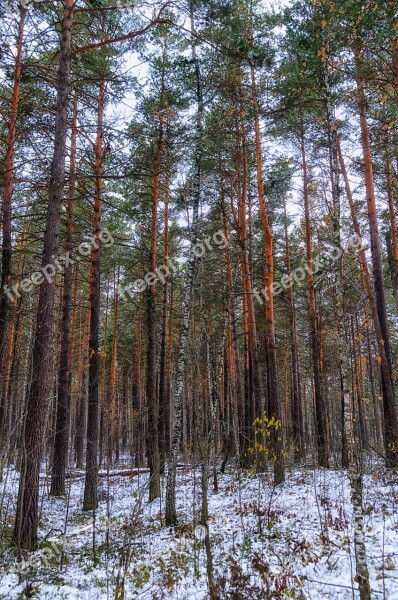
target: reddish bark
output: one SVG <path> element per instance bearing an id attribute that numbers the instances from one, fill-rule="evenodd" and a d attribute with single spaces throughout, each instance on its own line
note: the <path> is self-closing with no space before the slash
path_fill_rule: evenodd
<path id="1" fill-rule="evenodd" d="M 40 287 L 32 362 L 31 381 L 27 402 L 23 448 L 23 463 L 20 480 L 14 534 L 14 538 L 18 545 L 31 550 L 37 547 L 39 485 L 39 474 L 47 415 L 49 370 L 51 355 L 51 344 L 55 290 L 55 281 L 49 278 L 43 281 Z M 57 108 L 53 156 L 49 192 L 49 200 L 43 249 L 42 266 L 53 265 L 58 249 L 60 216 L 64 184 L 67 130 L 67 114 L 69 91 L 70 56 L 71 42 L 71 29 L 73 17 L 74 0 L 64 0 L 64 14 L 61 26 L 60 47 L 60 59 L 57 84 Z"/>
<path id="2" fill-rule="evenodd" d="M 374 291 L 378 318 L 390 373 L 392 377 L 392 358 L 390 341 L 383 276 L 383 270 L 374 184 L 372 160 L 366 110 L 366 102 L 362 72 L 361 54 L 357 51 L 356 56 L 357 84 L 357 95 L 360 120 L 362 150 L 363 154 L 365 184 L 367 200 L 369 231 L 370 235 Z M 396 405 L 391 395 L 384 393 L 385 441 L 386 466 L 398 467 L 398 423 Z M 383 376 L 383 388 L 387 385 Z"/>
<path id="3" fill-rule="evenodd" d="M 368 299 L 374 325 L 378 349 L 380 357 L 380 361 L 382 376 L 383 402 L 384 424 L 384 435 L 388 437 L 385 443 L 387 461 L 394 460 L 394 456 L 391 456 L 397 434 L 397 421 L 395 405 L 395 394 L 392 375 L 392 370 L 391 355 L 389 351 L 389 345 L 385 343 L 384 333 L 380 323 L 378 307 L 373 289 L 371 284 L 371 280 L 364 249 L 361 246 L 358 251 L 361 265 L 362 278 L 364 289 Z M 349 202 L 354 231 L 358 240 L 361 240 L 361 232 L 342 153 L 339 141 L 338 143 L 338 150 L 341 169 L 345 185 L 346 194 Z M 375 211 L 374 200 L 373 195 L 372 210 L 372 219 L 377 218 Z M 387 454 L 387 448 L 392 439 L 393 444 Z M 378 243 L 378 236 L 375 241 Z"/>
<path id="4" fill-rule="evenodd" d="M 103 203 L 102 196 L 103 176 L 103 126 L 105 95 L 105 80 L 101 78 L 99 87 L 96 142 L 95 147 L 95 190 L 93 228 L 93 237 L 94 241 L 90 259 L 90 305 L 91 311 L 89 345 L 89 374 L 88 397 L 87 429 L 86 436 L 87 443 L 86 454 L 86 469 L 83 506 L 83 510 L 94 510 L 97 506 L 98 462 L 99 428 L 99 334 L 100 312 L 100 229 Z"/>
<path id="5" fill-rule="evenodd" d="M 240 249 L 240 254 L 242 285 L 244 304 L 244 313 L 246 321 L 247 331 L 246 339 L 248 354 L 246 358 L 246 371 L 247 375 L 245 416 L 248 429 L 245 436 L 245 446 L 253 446 L 254 440 L 252 422 L 260 414 L 264 407 L 261 390 L 259 367 L 253 287 L 249 260 L 247 226 L 247 160 L 246 133 L 244 123 L 240 120 L 236 125 L 237 148 L 236 166 L 237 176 L 236 183 L 237 211 L 234 204 L 233 198 L 231 194 L 231 208 L 238 237 Z M 247 449 L 243 450 L 244 460 L 248 461 Z"/>
<path id="6" fill-rule="evenodd" d="M 85 430 L 87 402 L 87 382 L 88 374 L 89 352 L 90 321 L 91 319 L 91 297 L 90 295 L 91 281 L 90 277 L 88 293 L 87 306 L 85 316 L 85 321 L 81 345 L 78 368 L 77 381 L 77 396 L 75 406 L 75 438 L 74 442 L 75 458 L 76 468 L 83 468 Z"/>
<path id="7" fill-rule="evenodd" d="M 0 441 L 1 443 L 7 390 L 7 382 L 5 381 L 3 365 L 6 358 L 7 337 L 12 332 L 7 332 L 10 312 L 9 300 L 4 290 L 4 286 L 8 285 L 11 279 L 12 235 L 11 227 L 12 221 L 12 196 L 14 176 L 14 167 L 15 147 L 17 131 L 16 127 L 19 108 L 20 92 L 20 81 L 22 66 L 23 39 L 26 11 L 26 7 L 19 3 L 19 14 L 18 31 L 16 43 L 16 53 L 13 89 L 11 104 L 4 169 L 4 183 L 2 201 L 2 249 L 0 293 Z"/>
<path id="8" fill-rule="evenodd" d="M 268 411 L 269 419 L 273 417 L 280 422 L 282 417 L 279 396 L 276 351 L 274 300 L 274 272 L 273 237 L 268 217 L 264 193 L 262 153 L 258 103 L 254 68 L 252 64 L 251 69 L 251 90 L 254 109 L 255 147 L 258 198 L 262 228 L 265 239 L 265 274 L 264 287 L 266 296 L 264 306 L 266 325 L 267 375 L 268 401 Z M 282 483 L 285 478 L 282 448 L 283 442 L 281 434 L 275 426 L 272 430 L 271 440 L 275 457 L 274 468 L 274 484 Z"/>

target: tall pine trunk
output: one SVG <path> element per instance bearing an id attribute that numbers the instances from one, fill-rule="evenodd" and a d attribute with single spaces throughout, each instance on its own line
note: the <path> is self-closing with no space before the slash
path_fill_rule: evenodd
<path id="1" fill-rule="evenodd" d="M 251 88 L 254 111 L 257 187 L 261 221 L 265 242 L 265 290 L 266 296 L 265 300 L 266 338 L 267 363 L 268 413 L 269 418 L 275 418 L 276 423 L 271 432 L 271 439 L 274 456 L 274 484 L 277 485 L 285 480 L 283 450 L 282 428 L 280 428 L 282 416 L 279 395 L 277 367 L 274 304 L 274 294 L 273 290 L 274 276 L 273 237 L 268 216 L 264 193 L 262 153 L 257 92 L 254 68 L 252 64 L 251 69 Z"/>
<path id="2" fill-rule="evenodd" d="M 156 377 L 157 373 L 156 348 L 157 344 L 156 339 L 157 335 L 156 328 L 156 282 L 148 286 L 147 295 L 147 358 L 146 389 L 147 411 L 148 417 L 146 445 L 148 465 L 150 470 L 149 497 L 150 502 L 160 496 L 160 466 L 159 443 L 159 407 L 157 394 Z M 149 268 L 151 273 L 155 273 L 157 262 L 157 234 L 159 187 L 163 145 L 164 125 L 164 116 L 161 109 L 158 116 L 159 123 L 155 157 L 151 207 L 151 224 Z"/>
<path id="3" fill-rule="evenodd" d="M 302 458 L 304 449 L 303 430 L 303 416 L 300 371 L 299 354 L 298 350 L 296 310 L 293 287 L 291 284 L 288 288 L 289 317 L 290 333 L 291 361 L 292 363 L 292 387 L 291 391 L 292 419 L 292 429 L 295 461 L 299 461 Z M 287 220 L 286 203 L 284 200 L 284 222 L 285 244 L 285 251 L 286 271 L 290 282 L 291 280 L 291 270 L 290 249 Z"/>
<path id="4" fill-rule="evenodd" d="M 90 306 L 91 310 L 89 344 L 89 373 L 87 427 L 86 438 L 87 442 L 86 455 L 86 465 L 83 510 L 94 510 L 97 506 L 98 460 L 99 434 L 99 360 L 100 288 L 100 231 L 102 210 L 103 160 L 103 128 L 105 85 L 104 77 L 100 81 L 98 101 L 97 124 L 95 151 L 95 187 L 93 233 L 94 242 L 91 253 L 90 262 Z"/>
<path id="5" fill-rule="evenodd" d="M 16 126 L 19 109 L 20 91 L 20 81 L 22 66 L 23 41 L 26 12 L 26 7 L 19 3 L 19 14 L 18 31 L 16 43 L 16 52 L 13 89 L 11 104 L 10 119 L 8 125 L 7 143 L 6 147 L 4 183 L 2 202 L 2 249 L 0 295 L 0 448 L 2 443 L 6 400 L 6 384 L 4 376 L 4 365 L 6 354 L 7 340 L 10 310 L 9 303 L 4 287 L 8 285 L 11 279 L 12 235 L 12 198 L 14 175 L 14 167 L 15 147 L 17 131 Z"/>
<path id="6" fill-rule="evenodd" d="M 303 189 L 305 216 L 306 240 L 306 254 L 308 275 L 307 279 L 309 302 L 310 335 L 312 355 L 314 388 L 315 409 L 316 443 L 318 454 L 318 461 L 320 466 L 329 468 L 328 445 L 326 405 L 322 390 L 321 374 L 320 367 L 320 347 L 314 281 L 313 267 L 312 244 L 311 227 L 309 202 L 307 165 L 305 149 L 304 132 L 302 132 L 300 142 L 302 160 L 303 180 Z"/>
<path id="7" fill-rule="evenodd" d="M 23 441 L 23 462 L 19 487 L 14 536 L 16 543 L 21 547 L 32 550 L 37 547 L 39 475 L 47 416 L 48 396 L 48 379 L 51 355 L 51 344 L 55 290 L 55 281 L 49 277 L 41 283 L 39 295 L 32 361 L 31 380 L 26 405 Z M 57 106 L 54 145 L 49 192 L 49 199 L 42 259 L 42 268 L 53 264 L 55 274 L 54 258 L 58 250 L 60 217 L 64 184 L 67 128 L 68 124 L 67 118 L 69 87 L 71 36 L 71 29 L 73 17 L 74 0 L 64 0 L 64 14 L 61 27 L 60 46 L 60 59 L 57 82 Z"/>
<path id="8" fill-rule="evenodd" d="M 51 485 L 51 494 L 57 496 L 65 495 L 65 472 L 67 463 L 69 435 L 70 404 L 71 396 L 71 326 L 72 304 L 73 270 L 73 265 L 65 265 L 63 288 L 63 298 L 61 332 L 61 344 L 59 364 L 56 424 L 53 454 L 53 459 Z M 73 253 L 73 221 L 76 186 L 76 150 L 77 128 L 77 98 L 75 98 L 72 123 L 69 183 L 67 206 L 66 245 L 66 253 L 71 257 Z"/>
<path id="9" fill-rule="evenodd" d="M 104 395 L 104 397 L 108 396 L 108 465 L 112 465 L 114 453 L 116 462 L 119 458 L 119 425 L 118 402 L 118 375 L 117 352 L 118 313 L 119 299 L 118 291 L 119 281 L 119 271 L 117 277 L 115 275 L 113 295 L 114 296 L 113 311 L 113 321 L 112 344 L 109 379 L 109 393 Z M 105 420 L 105 411 L 102 411 L 102 424 Z M 105 361 L 102 361 L 102 367 L 105 368 Z M 106 342 L 106 335 L 104 339 Z"/>
<path id="10" fill-rule="evenodd" d="M 373 272 L 373 278 L 376 306 L 381 333 L 384 345 L 389 372 L 392 376 L 392 359 L 383 276 L 383 270 L 376 203 L 370 142 L 366 110 L 366 102 L 360 52 L 356 51 L 357 96 L 360 121 L 362 150 L 363 154 L 365 183 L 367 201 L 369 229 L 371 244 L 371 252 Z M 383 375 L 382 381 L 383 387 L 384 408 L 385 444 L 386 466 L 393 467 L 398 467 L 398 424 L 396 407 L 394 397 L 389 393 L 384 393 L 384 389 L 388 383 Z"/>
<path id="11" fill-rule="evenodd" d="M 380 323 L 375 296 L 371 283 L 371 279 L 364 249 L 361 244 L 359 251 L 359 255 L 361 266 L 362 281 L 365 293 L 368 299 L 375 331 L 377 344 L 380 360 L 382 379 L 383 406 L 384 420 L 389 416 L 389 408 L 391 405 L 395 407 L 395 393 L 392 372 L 392 366 L 388 356 Z M 362 239 L 359 222 L 343 157 L 339 141 L 337 139 L 337 145 L 340 164 L 345 186 L 346 195 L 349 202 L 350 210 L 354 229 L 358 242 Z M 384 434 L 389 426 L 384 422 Z"/>
<path id="12" fill-rule="evenodd" d="M 237 174 L 236 183 L 237 209 L 234 204 L 232 187 L 230 200 L 232 214 L 237 233 L 240 250 L 240 255 L 242 290 L 243 325 L 245 352 L 245 404 L 244 408 L 245 430 L 242 441 L 241 452 L 242 464 L 250 467 L 252 454 L 248 450 L 255 447 L 255 429 L 253 424 L 256 417 L 260 415 L 264 408 L 260 379 L 254 299 L 248 239 L 247 212 L 247 181 L 248 173 L 246 136 L 245 125 L 240 116 L 236 124 L 236 170 Z M 243 115 L 243 109 L 241 105 L 239 113 Z"/>
<path id="13" fill-rule="evenodd" d="M 91 307 L 90 303 L 91 297 L 91 277 L 90 279 L 88 292 L 87 307 L 85 313 L 85 320 L 81 344 L 77 378 L 77 390 L 75 406 L 74 450 L 76 467 L 79 469 L 83 468 L 84 452 L 85 426 L 86 420 L 87 398 L 87 383 L 88 373 L 89 351 L 90 324 L 91 316 Z"/>
<path id="14" fill-rule="evenodd" d="M 142 316 L 139 309 L 135 331 L 136 338 L 135 343 L 135 348 L 132 359 L 132 409 L 133 422 L 132 427 L 132 433 L 134 448 L 133 447 L 134 464 L 138 467 L 142 466 L 143 450 L 143 429 L 142 406 L 141 368 L 142 329 Z"/>
<path id="15" fill-rule="evenodd" d="M 370 600 L 371 594 L 367 564 L 364 530 L 362 498 L 362 446 L 355 431 L 353 419 L 353 413 L 354 397 L 350 394 L 349 375 L 349 369 L 350 365 L 347 341 L 347 331 L 344 301 L 344 287 L 343 254 L 342 250 L 335 269 L 336 283 L 336 308 L 340 373 L 341 379 L 345 442 L 347 450 L 348 468 L 351 490 L 351 498 L 354 516 L 354 542 L 356 565 L 356 578 L 359 582 L 360 600 Z M 327 70 L 325 76 L 327 96 L 327 114 L 332 196 L 334 246 L 341 250 L 341 209 L 339 171 L 338 142 L 334 113 L 330 103 L 330 90 Z M 358 408 L 361 407 L 362 397 L 358 397 Z M 352 335 L 352 342 L 355 348 L 355 339 Z M 354 362 L 356 357 L 354 353 Z"/>
<path id="16" fill-rule="evenodd" d="M 228 369 L 230 388 L 233 435 L 233 447 L 237 455 L 241 457 L 241 452 L 244 440 L 244 401 L 241 380 L 240 358 L 236 323 L 237 317 L 236 304 L 234 296 L 234 289 L 233 274 L 227 222 L 226 208 L 223 195 L 221 201 L 222 206 L 224 235 L 227 242 L 225 250 L 225 257 L 227 272 L 227 287 L 229 298 L 228 304 L 229 322 L 229 331 L 228 358 L 229 369 Z"/>
<path id="17" fill-rule="evenodd" d="M 164 470 L 165 461 L 169 451 L 169 438 L 168 423 L 170 418 L 169 395 L 169 385 L 167 369 L 167 339 L 168 317 L 168 308 L 169 288 L 168 279 L 166 278 L 163 284 L 162 305 L 161 330 L 160 356 L 159 375 L 159 390 L 158 394 L 159 400 L 159 444 L 160 466 L 162 474 Z M 165 187 L 164 212 L 164 265 L 168 269 L 169 259 L 169 179 L 168 174 L 166 174 Z"/>
<path id="18" fill-rule="evenodd" d="M 390 230 L 387 235 L 387 243 L 390 267 L 391 275 L 392 287 L 397 314 L 398 312 L 398 241 L 397 224 L 394 191 L 392 168 L 388 145 L 386 143 L 385 156 L 385 164 L 387 183 L 387 189 L 390 224 L 391 225 Z"/>

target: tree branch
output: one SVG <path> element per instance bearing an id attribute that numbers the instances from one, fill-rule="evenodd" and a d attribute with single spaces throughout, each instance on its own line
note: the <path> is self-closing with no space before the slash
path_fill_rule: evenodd
<path id="1" fill-rule="evenodd" d="M 162 6 L 156 18 L 151 21 L 146 26 L 139 30 L 131 32 L 127 34 L 114 38 L 106 40 L 99 42 L 92 43 L 82 47 L 77 48 L 71 52 L 70 58 L 73 59 L 79 54 L 88 50 L 110 45 L 116 43 L 131 39 L 135 39 L 134 38 L 144 34 L 156 25 L 166 23 L 171 24 L 172 22 L 168 19 L 161 19 L 160 16 L 162 12 L 167 6 L 166 4 Z"/>

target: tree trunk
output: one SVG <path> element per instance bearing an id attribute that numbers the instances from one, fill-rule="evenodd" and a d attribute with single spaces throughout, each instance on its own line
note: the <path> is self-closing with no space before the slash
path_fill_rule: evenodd
<path id="1" fill-rule="evenodd" d="M 15 419 L 16 407 L 11 404 L 12 374 L 14 369 L 16 352 L 20 350 L 19 346 L 16 344 L 18 337 L 18 330 L 20 322 L 19 314 L 22 297 L 20 300 L 16 294 L 12 301 L 10 313 L 8 321 L 7 342 L 4 359 L 4 370 L 2 383 L 3 397 L 3 416 L 0 425 L 2 436 L 2 449 L 13 450 L 13 441 L 17 437 L 12 433 L 15 426 Z M 24 231 L 17 239 L 16 246 L 16 252 L 18 256 L 18 260 L 15 271 L 16 276 L 19 280 L 23 272 L 24 264 L 23 255 L 24 257 Z"/>
<path id="2" fill-rule="evenodd" d="M 194 147 L 194 167 L 192 187 L 193 209 L 191 229 L 189 255 L 185 281 L 183 303 L 183 319 L 178 360 L 178 367 L 176 387 L 174 399 L 173 432 L 170 454 L 168 464 L 165 517 L 167 526 L 177 523 L 176 500 L 176 471 L 177 459 L 182 433 L 182 407 L 186 361 L 186 350 L 190 326 L 190 322 L 193 294 L 193 286 L 196 262 L 195 246 L 197 239 L 199 216 L 199 206 L 201 194 L 201 173 L 203 149 L 202 139 L 203 135 L 203 122 L 204 108 L 202 90 L 202 85 L 199 61 L 196 54 L 195 38 L 192 42 L 192 57 L 195 67 L 197 108 Z M 191 20 L 192 30 L 194 33 L 193 13 L 191 11 Z"/>
<path id="3" fill-rule="evenodd" d="M 116 463 L 119 456 L 119 434 L 118 395 L 118 386 L 117 343 L 118 310 L 119 300 L 118 292 L 119 282 L 119 272 L 118 270 L 117 281 L 114 279 L 114 287 L 113 322 L 112 345 L 109 380 L 108 409 L 108 415 L 104 417 L 104 423 L 107 418 L 108 432 L 108 465 L 113 465 L 113 456 L 114 452 Z"/>
<path id="4" fill-rule="evenodd" d="M 348 351 L 346 341 L 346 332 L 344 331 L 345 317 L 343 306 L 342 281 L 339 279 L 338 286 L 339 290 L 337 294 L 338 332 L 339 349 L 344 405 L 344 426 L 347 446 L 348 462 L 348 468 L 351 490 L 351 498 L 354 516 L 354 542 L 356 565 L 356 578 L 358 582 L 361 600 L 370 600 L 371 594 L 367 564 L 363 517 L 362 494 L 362 476 L 361 445 L 355 432 L 353 420 L 353 402 L 349 388 L 349 366 Z"/>
<path id="5" fill-rule="evenodd" d="M 344 413 L 344 426 L 347 450 L 348 466 L 351 489 L 351 498 L 354 515 L 354 542 L 357 577 L 361 600 L 370 600 L 371 596 L 367 564 L 364 531 L 362 499 L 362 448 L 354 429 L 353 416 L 353 398 L 350 394 L 349 387 L 349 356 L 347 344 L 347 332 L 344 302 L 344 286 L 343 253 L 342 251 L 336 266 L 336 309 L 340 368 Z M 341 250 L 341 216 L 338 147 L 337 132 L 333 110 L 330 104 L 330 91 L 327 71 L 325 71 L 325 77 L 327 97 L 327 113 L 333 207 L 333 223 L 334 245 Z M 358 398 L 358 406 L 360 410 L 362 398 Z M 352 342 L 355 350 L 355 338 L 352 334 Z M 354 350 L 354 362 L 356 362 L 356 355 Z"/>
<path id="6" fill-rule="evenodd" d="M 149 497 L 150 502 L 160 496 L 160 466 L 159 443 L 159 408 L 156 381 L 157 370 L 156 359 L 156 303 L 155 299 L 156 291 L 156 282 L 148 286 L 147 295 L 147 358 L 146 389 L 147 411 L 148 417 L 146 446 L 148 465 L 150 470 Z M 163 147 L 164 117 L 161 109 L 158 115 L 159 122 L 154 169 L 151 209 L 151 238 L 149 264 L 149 271 L 154 274 L 157 264 L 157 235 L 159 188 L 160 175 Z M 164 90 L 162 85 L 162 100 Z"/>
<path id="7" fill-rule="evenodd" d="M 245 125 L 239 117 L 236 127 L 236 136 L 237 150 L 236 169 L 237 173 L 236 182 L 237 210 L 235 209 L 232 192 L 231 194 L 231 209 L 238 238 L 240 250 L 241 275 L 243 296 L 242 300 L 243 310 L 245 354 L 245 433 L 242 440 L 241 454 L 244 466 L 250 466 L 252 454 L 248 450 L 255 447 L 255 429 L 253 425 L 255 418 L 261 414 L 264 409 L 264 404 L 262 398 L 259 369 L 256 325 L 253 288 L 247 239 L 248 235 L 246 214 L 247 210 L 247 154 Z M 244 108 L 240 107 L 240 115 Z"/>
<path id="8" fill-rule="evenodd" d="M 104 326 L 103 337 L 104 343 L 102 352 L 100 354 L 100 369 L 101 373 L 100 386 L 100 420 L 99 443 L 99 469 L 101 469 L 104 457 L 104 451 L 108 450 L 107 442 L 109 442 L 108 438 L 107 427 L 109 424 L 109 402 L 106 375 L 107 376 L 106 364 L 107 342 L 108 321 L 110 288 L 110 280 L 108 279 L 106 295 Z M 112 455 L 108 461 L 108 467 L 112 460 Z M 115 288 L 113 293 L 117 294 L 117 289 Z"/>
<path id="9" fill-rule="evenodd" d="M 295 461 L 299 461 L 303 456 L 304 449 L 303 438 L 303 419 L 302 400 L 300 380 L 300 368 L 298 347 L 296 311 L 293 287 L 291 284 L 288 288 L 290 334 L 291 357 L 292 365 L 292 389 L 291 393 L 292 403 L 292 429 Z M 291 280 L 291 268 L 289 239 L 287 223 L 286 203 L 284 200 L 284 222 L 286 272 L 290 282 Z"/>
<path id="10" fill-rule="evenodd" d="M 274 294 L 273 290 L 274 278 L 273 237 L 268 217 L 264 193 L 262 155 L 257 93 L 254 68 L 252 64 L 251 69 L 251 84 L 252 100 L 254 108 L 254 120 L 255 136 L 257 185 L 261 222 L 265 240 L 265 288 L 266 300 L 264 306 L 265 310 L 266 328 L 267 373 L 268 395 L 268 418 L 274 417 L 278 425 L 272 428 L 271 439 L 275 459 L 274 464 L 274 484 L 277 485 L 285 480 L 283 450 L 282 428 L 280 428 L 282 415 L 281 411 L 278 384 L 275 329 L 274 300 Z"/>
<path id="11" fill-rule="evenodd" d="M 388 233 L 388 246 L 389 252 L 392 287 L 397 314 L 398 312 L 398 244 L 397 223 L 396 214 L 394 193 L 392 172 L 391 163 L 388 146 L 386 144 L 386 151 L 385 163 L 387 182 L 387 188 L 389 213 L 391 229 Z"/>
<path id="12" fill-rule="evenodd" d="M 37 548 L 39 475 L 47 413 L 48 377 L 51 354 L 51 340 L 55 291 L 54 278 L 49 276 L 41 283 L 39 296 L 32 362 L 32 373 L 26 408 L 23 447 L 23 464 L 19 487 L 14 536 L 17 545 L 30 550 Z M 64 0 L 64 14 L 61 27 L 60 48 L 60 58 L 57 88 L 57 106 L 54 147 L 49 192 L 49 200 L 42 260 L 42 267 L 52 267 L 52 271 L 55 275 L 54 258 L 58 252 L 60 215 L 64 185 L 67 127 L 67 111 L 68 105 L 71 39 L 71 27 L 73 18 L 74 0 Z"/>
<path id="13" fill-rule="evenodd" d="M 314 383 L 315 411 L 316 436 L 318 455 L 318 461 L 320 466 L 329 468 L 327 426 L 326 409 L 325 402 L 322 391 L 322 387 L 320 367 L 320 355 L 319 338 L 314 281 L 311 232 L 311 228 L 309 204 L 308 183 L 307 166 L 305 150 L 304 133 L 302 132 L 300 141 L 301 149 L 303 176 L 304 198 L 306 236 L 306 252 L 308 276 L 307 280 L 309 301 L 310 335 L 311 343 Z"/>
<path id="14" fill-rule="evenodd" d="M 169 397 L 169 382 L 167 376 L 167 336 L 168 314 L 168 279 L 166 278 L 163 284 L 161 330 L 160 359 L 159 374 L 159 439 L 160 469 L 163 474 L 165 462 L 169 449 L 169 441 L 167 431 L 167 423 L 170 417 L 170 409 L 168 401 Z M 164 264 L 167 270 L 169 262 L 169 227 L 168 223 L 169 217 L 169 177 L 166 173 L 164 208 Z"/>
<path id="15" fill-rule="evenodd" d="M 64 271 L 62 316 L 61 329 L 61 344 L 59 364 L 56 426 L 53 453 L 53 460 L 50 495 L 60 496 L 65 494 L 65 472 L 67 464 L 69 435 L 71 380 L 70 365 L 71 351 L 71 323 L 72 303 L 73 265 L 66 265 Z M 72 123 L 69 183 L 67 209 L 66 244 L 66 253 L 71 257 L 73 253 L 73 223 L 76 186 L 76 149 L 77 127 L 77 96 L 75 98 Z"/>
<path id="16" fill-rule="evenodd" d="M 362 450 L 366 450 L 368 445 L 367 437 L 366 416 L 361 387 L 360 374 L 360 350 L 358 346 L 358 336 L 354 324 L 354 318 L 351 316 L 351 328 L 352 350 L 353 376 L 354 398 L 356 397 L 357 402 L 356 403 L 359 427 L 359 442 Z"/>
<path id="17" fill-rule="evenodd" d="M 376 311 L 378 319 L 378 328 L 375 323 L 376 336 L 379 337 L 377 329 L 380 333 L 380 342 L 384 349 L 381 357 L 383 368 L 382 373 L 384 424 L 384 438 L 386 461 L 386 466 L 394 467 L 398 466 L 398 425 L 394 390 L 392 382 L 392 362 L 383 277 L 383 272 L 380 242 L 374 184 L 372 159 L 371 155 L 369 134 L 366 111 L 366 101 L 364 89 L 364 82 L 361 70 L 362 68 L 360 56 L 357 51 L 356 56 L 357 84 L 357 96 L 360 121 L 362 150 L 363 154 L 365 183 L 367 201 L 369 229 L 371 244 L 371 250 Z"/>
<path id="18" fill-rule="evenodd" d="M 78 368 L 77 383 L 77 395 L 75 411 L 75 437 L 74 444 L 76 468 L 80 469 L 83 467 L 85 428 L 86 420 L 87 398 L 87 383 L 89 356 L 90 323 L 91 317 L 91 279 L 90 277 L 87 305 L 85 317 L 85 322 L 81 344 L 80 356 Z"/>
<path id="19" fill-rule="evenodd" d="M 375 426 L 373 439 L 376 449 L 380 450 L 384 446 L 383 441 L 383 433 L 381 413 L 379 405 L 379 397 L 376 392 L 375 378 L 373 366 L 373 358 L 371 349 L 370 334 L 369 327 L 366 331 L 367 353 L 367 358 L 368 372 L 372 401 Z"/>
<path id="20" fill-rule="evenodd" d="M 11 205 L 14 175 L 14 165 L 16 134 L 16 126 L 19 108 L 20 90 L 20 80 L 22 65 L 23 38 L 26 13 L 26 7 L 19 3 L 19 12 L 18 33 L 16 43 L 16 52 L 13 89 L 11 104 L 10 119 L 8 125 L 8 131 L 4 171 L 4 184 L 2 202 L 2 250 L 0 296 L 0 449 L 2 443 L 6 396 L 6 385 L 3 366 L 6 357 L 7 337 L 9 321 L 9 300 L 4 288 L 11 282 L 12 231 L 11 225 L 12 221 L 12 214 Z"/>
<path id="21" fill-rule="evenodd" d="M 142 319 L 141 312 L 138 310 L 138 315 L 136 329 L 136 338 L 135 349 L 133 357 L 133 371 L 132 394 L 133 424 L 133 429 L 132 433 L 134 446 L 133 455 L 134 453 L 134 464 L 138 467 L 142 466 L 143 452 L 143 429 L 142 406 L 141 373 L 141 359 L 142 337 Z"/>
<path id="22" fill-rule="evenodd" d="M 236 311 L 236 304 L 234 296 L 234 287 L 230 248 L 226 213 L 226 209 L 223 195 L 221 201 L 222 206 L 224 235 L 227 242 L 225 249 L 225 257 L 227 272 L 227 287 L 229 298 L 228 302 L 230 341 L 228 345 L 229 349 L 229 376 L 231 400 L 233 435 L 233 446 L 237 455 L 241 457 L 242 444 L 244 432 L 244 401 L 241 380 L 241 374 L 238 338 L 236 323 L 237 318 Z"/>
<path id="23" fill-rule="evenodd" d="M 88 397 L 86 464 L 85 483 L 83 505 L 83 510 L 94 510 L 97 506 L 98 460 L 99 426 L 99 334 L 100 312 L 100 231 L 102 208 L 102 187 L 103 181 L 102 177 L 103 165 L 103 127 L 105 84 L 104 77 L 100 81 L 98 101 L 98 115 L 95 151 L 95 196 L 94 203 L 93 236 L 94 240 L 90 260 L 90 306 L 91 310 L 89 346 L 89 374 Z"/>

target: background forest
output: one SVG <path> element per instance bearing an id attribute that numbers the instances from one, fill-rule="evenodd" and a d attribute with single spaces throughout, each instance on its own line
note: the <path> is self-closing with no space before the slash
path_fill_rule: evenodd
<path id="1" fill-rule="evenodd" d="M 0 176 L 1 198 L 0 365 L 0 596 L 7 598 L 341 598 L 398 598 L 395 560 L 398 555 L 397 485 L 398 449 L 397 388 L 398 332 L 398 12 L 395 0 L 304 0 L 279 2 L 250 0 L 171 0 L 164 3 L 123 0 L 0 0 Z"/>

